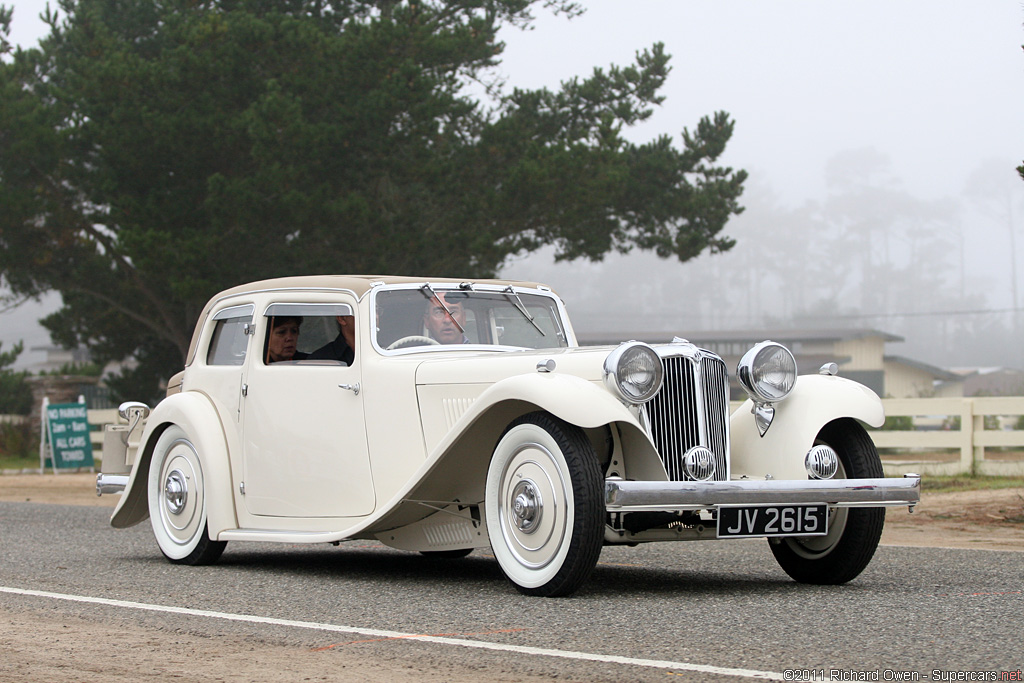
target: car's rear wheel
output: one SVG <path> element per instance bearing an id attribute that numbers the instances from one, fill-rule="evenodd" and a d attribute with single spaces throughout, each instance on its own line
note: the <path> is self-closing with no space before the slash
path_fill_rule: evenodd
<path id="1" fill-rule="evenodd" d="M 486 521 L 492 549 L 503 571 L 521 593 L 541 596 L 560 596 L 572 593 L 587 579 L 597 562 L 603 545 L 604 515 L 602 476 L 592 445 L 581 430 L 547 413 L 537 412 L 520 417 L 508 427 L 494 451 L 487 474 L 485 498 Z"/>
<path id="2" fill-rule="evenodd" d="M 848 582 L 860 574 L 870 562 L 881 537 L 885 513 L 883 508 L 833 508 L 829 509 L 828 532 L 825 536 L 771 539 L 770 547 L 778 563 L 787 574 L 798 582 L 823 585 L 833 585 Z M 839 456 L 839 469 L 834 478 L 874 478 L 884 476 L 877 451 L 870 437 L 863 427 L 853 419 L 845 418 L 828 423 L 819 433 L 815 444 L 825 444 L 833 448 Z"/>
<path id="3" fill-rule="evenodd" d="M 155 537 L 164 556 L 173 563 L 195 565 L 210 564 L 219 559 L 227 542 L 212 541 L 208 533 L 205 484 L 201 460 L 195 446 L 181 427 L 173 424 L 162 433 L 155 446 L 149 471 L 148 490 L 149 513 Z"/>

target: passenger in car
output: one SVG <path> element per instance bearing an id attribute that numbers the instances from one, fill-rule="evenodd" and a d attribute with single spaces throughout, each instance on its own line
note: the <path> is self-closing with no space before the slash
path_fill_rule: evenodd
<path id="1" fill-rule="evenodd" d="M 307 358 L 311 360 L 335 360 L 343 362 L 350 366 L 353 364 L 355 343 L 355 316 L 337 316 L 336 320 L 339 327 L 339 333 L 334 340 L 308 354 Z"/>
<path id="2" fill-rule="evenodd" d="M 442 344 L 467 344 L 471 341 L 465 336 L 464 332 L 466 325 L 466 313 L 460 298 L 449 293 L 439 293 L 428 302 L 426 311 L 424 315 L 424 324 L 431 337 Z"/>
<path id="3" fill-rule="evenodd" d="M 297 348 L 302 318 L 295 316 L 282 316 L 280 317 L 271 317 L 270 328 L 266 348 L 265 364 L 269 364 L 277 362 L 305 359 L 308 355 L 298 351 Z"/>

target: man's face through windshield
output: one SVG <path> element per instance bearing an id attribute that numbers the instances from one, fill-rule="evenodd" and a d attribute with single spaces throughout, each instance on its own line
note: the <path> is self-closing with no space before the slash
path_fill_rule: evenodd
<path id="1" fill-rule="evenodd" d="M 432 338 L 443 344 L 459 344 L 464 343 L 465 337 L 462 330 L 465 329 L 466 319 L 466 314 L 461 302 L 447 298 L 445 293 L 441 293 L 429 301 L 424 318 L 424 323 Z M 443 300 L 444 306 L 438 299 Z"/>

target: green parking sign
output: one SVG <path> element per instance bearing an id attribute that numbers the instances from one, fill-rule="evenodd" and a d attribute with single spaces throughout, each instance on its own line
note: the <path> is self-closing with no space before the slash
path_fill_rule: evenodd
<path id="1" fill-rule="evenodd" d="M 87 405 L 83 403 L 70 403 L 68 404 L 51 404 L 46 407 L 45 414 L 47 425 L 47 434 L 54 470 L 62 469 L 94 466 L 94 462 L 87 415 Z"/>

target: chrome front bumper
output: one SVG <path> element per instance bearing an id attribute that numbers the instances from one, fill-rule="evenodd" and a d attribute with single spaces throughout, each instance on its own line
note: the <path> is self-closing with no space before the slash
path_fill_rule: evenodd
<path id="1" fill-rule="evenodd" d="M 847 479 L 839 480 L 750 480 L 695 482 L 657 481 L 629 481 L 613 478 L 605 480 L 605 505 L 608 512 L 666 511 L 681 511 L 707 509 L 722 505 L 779 505 L 825 503 L 840 507 L 883 507 L 907 505 L 912 509 L 920 500 L 920 475 L 908 474 L 901 478 Z"/>

